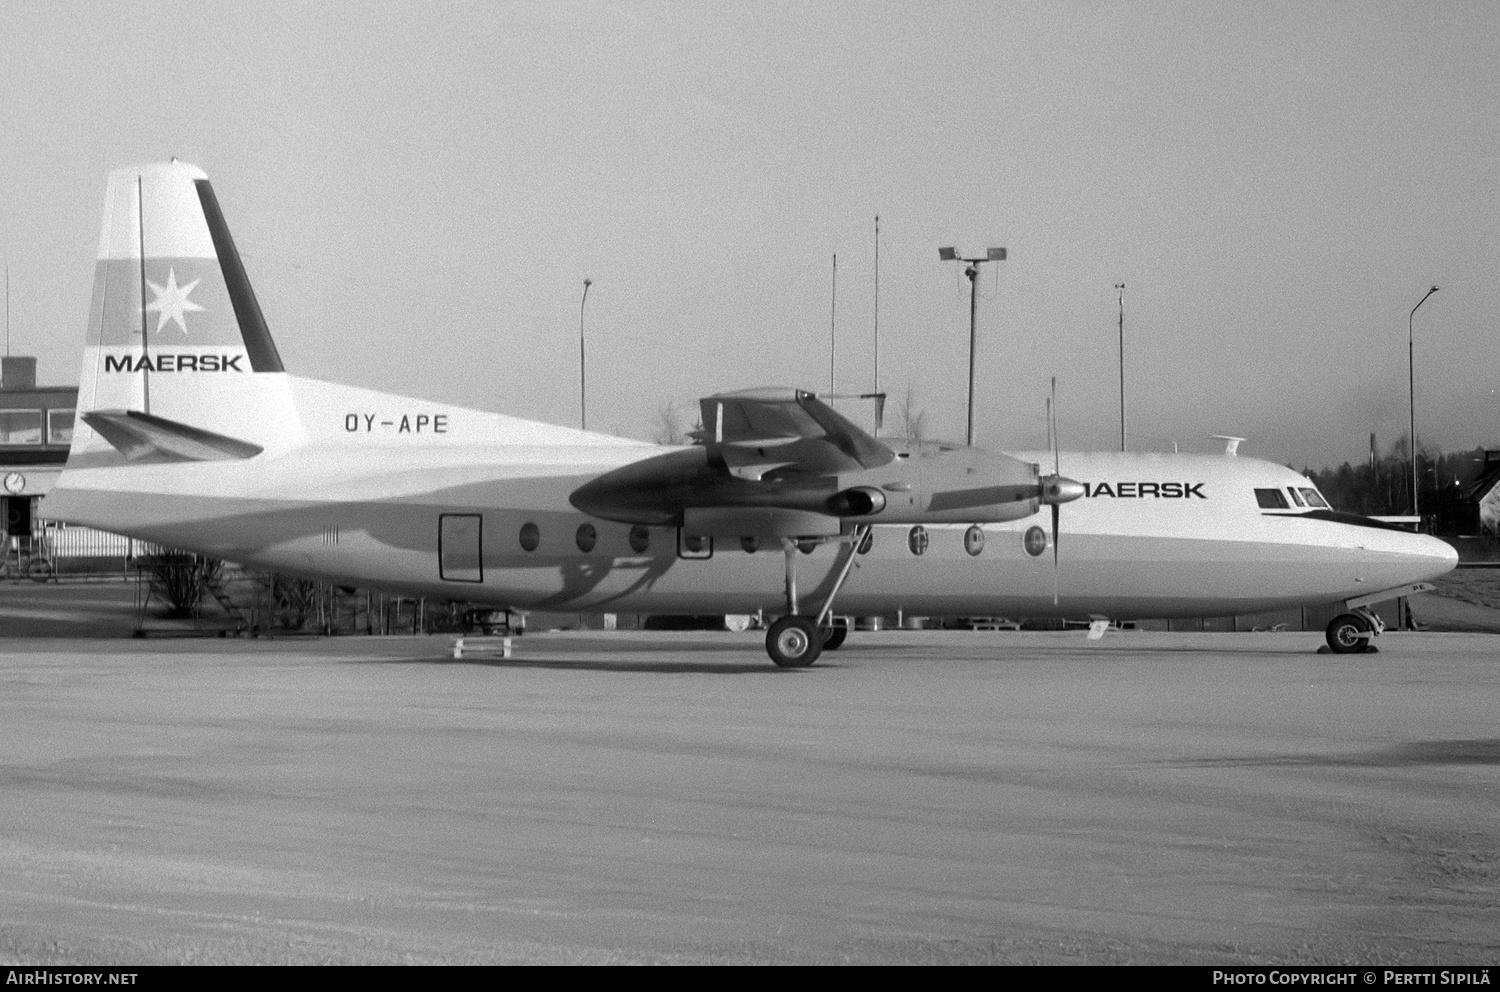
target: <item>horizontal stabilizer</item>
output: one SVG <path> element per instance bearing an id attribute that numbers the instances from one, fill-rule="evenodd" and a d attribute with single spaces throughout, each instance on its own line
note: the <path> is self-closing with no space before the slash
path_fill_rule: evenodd
<path id="1" fill-rule="evenodd" d="M 97 410 L 83 414 L 82 419 L 122 455 L 127 461 L 135 463 L 157 463 L 211 461 L 247 459 L 261 453 L 263 449 L 257 445 L 135 410 Z"/>

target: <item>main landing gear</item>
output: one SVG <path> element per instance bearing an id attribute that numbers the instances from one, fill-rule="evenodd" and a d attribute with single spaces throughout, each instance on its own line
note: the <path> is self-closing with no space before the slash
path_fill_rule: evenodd
<path id="1" fill-rule="evenodd" d="M 767 653 L 775 665 L 784 668 L 799 668 L 812 666 L 824 650 L 835 650 L 842 644 L 848 633 L 848 627 L 832 623 L 832 610 L 835 598 L 851 571 L 859 546 L 869 532 L 870 525 L 856 525 L 851 535 L 840 538 L 842 559 L 834 585 L 816 617 L 799 615 L 796 575 L 797 543 L 788 537 L 782 539 L 786 562 L 786 592 L 788 613 L 769 626 L 766 641 Z"/>

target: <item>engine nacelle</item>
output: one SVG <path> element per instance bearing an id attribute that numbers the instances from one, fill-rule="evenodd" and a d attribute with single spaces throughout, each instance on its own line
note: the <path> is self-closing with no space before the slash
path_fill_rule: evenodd
<path id="1" fill-rule="evenodd" d="M 876 515 L 886 508 L 886 498 L 883 492 L 873 487 L 862 486 L 840 491 L 827 500 L 828 512 L 840 517 L 860 517 Z"/>

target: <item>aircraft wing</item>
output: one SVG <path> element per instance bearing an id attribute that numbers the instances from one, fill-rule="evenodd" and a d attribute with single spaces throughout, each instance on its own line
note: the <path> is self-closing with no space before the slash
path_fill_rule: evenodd
<path id="1" fill-rule="evenodd" d="M 606 519 L 648 524 L 682 523 L 685 510 L 708 510 L 721 514 L 724 526 L 752 533 L 792 526 L 807 534 L 816 516 L 837 531 L 837 518 L 849 512 L 850 497 L 839 498 L 839 478 L 886 466 L 897 459 L 894 452 L 806 391 L 761 389 L 713 395 L 700 400 L 703 428 L 693 434 L 698 445 L 650 458 L 609 472 L 577 489 L 569 498 L 577 508 Z M 876 496 L 853 502 L 869 511 Z"/>
<path id="2" fill-rule="evenodd" d="M 801 474 L 826 475 L 882 467 L 896 458 L 894 452 L 809 392 L 785 389 L 755 389 L 708 396 L 700 400 L 703 429 L 698 436 L 709 450 L 710 458 L 733 470 L 765 466 L 756 479 L 771 471 Z"/>

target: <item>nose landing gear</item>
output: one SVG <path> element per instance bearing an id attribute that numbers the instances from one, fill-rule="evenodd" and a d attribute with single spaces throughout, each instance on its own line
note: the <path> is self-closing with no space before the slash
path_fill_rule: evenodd
<path id="1" fill-rule="evenodd" d="M 1371 640 L 1376 632 L 1376 625 L 1380 623 L 1377 616 L 1367 620 L 1368 610 L 1364 616 L 1355 613 L 1341 614 L 1332 620 L 1326 630 L 1326 639 L 1331 651 L 1338 654 L 1363 652 L 1371 648 Z"/>

